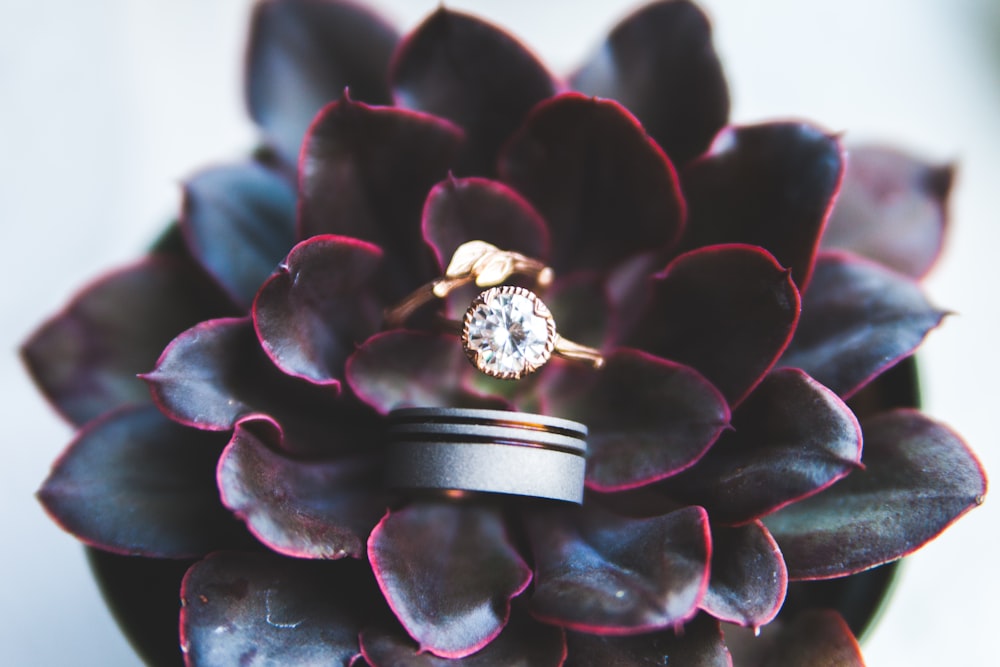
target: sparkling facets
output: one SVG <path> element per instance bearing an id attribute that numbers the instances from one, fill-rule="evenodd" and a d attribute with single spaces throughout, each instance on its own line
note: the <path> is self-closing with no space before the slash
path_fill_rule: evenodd
<path id="1" fill-rule="evenodd" d="M 522 288 L 505 286 L 490 289 L 484 292 L 474 301 L 465 317 L 464 341 L 467 353 L 481 371 L 490 375 L 503 378 L 518 378 L 535 370 L 544 364 L 551 355 L 555 333 L 554 324 L 548 310 L 534 294 Z"/>

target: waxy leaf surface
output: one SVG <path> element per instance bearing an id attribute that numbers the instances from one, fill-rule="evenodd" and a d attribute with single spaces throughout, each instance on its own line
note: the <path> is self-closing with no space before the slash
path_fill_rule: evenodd
<path id="1" fill-rule="evenodd" d="M 424 207 L 422 222 L 423 236 L 434 251 L 442 270 L 446 268 L 457 248 L 468 241 L 477 240 L 489 243 L 504 251 L 513 251 L 541 261 L 545 260 L 549 253 L 549 237 L 545 222 L 538 213 L 520 194 L 501 183 L 480 178 L 450 178 L 438 184 L 431 190 Z"/>
<path id="2" fill-rule="evenodd" d="M 703 459 L 691 468 L 664 482 L 659 488 L 665 494 L 680 501 L 705 506 L 714 522 L 742 523 L 774 511 L 785 505 L 821 491 L 861 465 L 861 430 L 852 412 L 836 395 L 796 368 L 771 372 L 734 414 L 732 431 L 724 433 Z"/>
<path id="3" fill-rule="evenodd" d="M 256 4 L 251 23 L 247 55 L 246 98 L 251 115 L 288 160 L 296 159 L 305 132 L 316 113 L 326 104 L 338 98 L 347 87 L 355 99 L 373 104 L 389 104 L 391 100 L 386 79 L 390 58 L 398 40 L 396 32 L 373 13 L 358 4 L 341 0 L 266 0 Z"/>
<path id="4" fill-rule="evenodd" d="M 651 667 L 655 665 L 680 665 L 684 667 L 732 667 L 732 661 L 725 644 L 719 622 L 704 613 L 683 624 L 683 629 L 677 632 L 671 629 L 658 632 L 623 637 L 567 632 L 567 640 L 572 667 Z"/>
<path id="5" fill-rule="evenodd" d="M 444 119 L 394 108 L 377 108 L 344 99 L 325 108 L 311 126 L 301 155 L 299 173 L 299 239 L 321 234 L 333 234 L 353 237 L 379 245 L 386 253 L 386 279 L 396 292 L 394 299 L 434 276 L 433 259 L 424 246 L 418 222 L 427 192 L 445 177 L 457 154 L 462 138 L 461 130 Z"/>
<path id="6" fill-rule="evenodd" d="M 525 518 L 535 561 L 535 580 L 531 603 L 534 615 L 547 622 L 584 632 L 616 635 L 641 633 L 672 626 L 693 617 L 708 585 L 710 544 L 707 515 L 702 508 L 689 507 L 661 516 L 644 519 L 625 518 L 590 506 L 585 508 L 555 509 L 533 513 Z"/>
<path id="7" fill-rule="evenodd" d="M 872 418 L 863 424 L 865 469 L 856 471 L 822 493 L 793 504 L 766 518 L 765 523 L 779 544 L 792 579 L 823 579 L 847 575 L 905 556 L 935 537 L 959 517 L 982 502 L 986 491 L 985 475 L 979 462 L 958 436 L 946 427 L 912 410 L 900 409 Z"/>
<path id="8" fill-rule="evenodd" d="M 345 563 L 315 563 L 260 553 L 219 552 L 209 556 L 189 569 L 182 583 L 180 629 L 181 646 L 190 667 L 232 667 L 236 665 L 258 666 L 288 664 L 305 667 L 349 667 L 360 654 L 357 637 L 362 622 L 358 613 L 357 587 L 350 577 L 356 571 Z"/>
<path id="9" fill-rule="evenodd" d="M 685 0 L 669 0 L 649 3 L 620 22 L 589 60 L 571 79 L 571 87 L 589 95 L 616 99 L 635 114 L 646 129 L 675 163 L 682 164 L 704 152 L 716 134 L 727 122 L 729 111 L 729 95 L 722 67 L 712 45 L 710 24 L 700 8 Z"/>
<path id="10" fill-rule="evenodd" d="M 689 208 L 689 218 L 684 245 L 689 248 L 726 243 L 743 243 L 762 246 L 773 255 L 779 264 L 792 269 L 792 276 L 801 291 L 808 284 L 817 248 L 843 175 L 844 153 L 839 139 L 805 123 L 784 122 L 732 128 L 719 138 L 713 152 L 689 165 L 682 174 L 683 189 Z"/>
<path id="11" fill-rule="evenodd" d="M 88 424 L 60 457 L 37 495 L 56 522 L 87 544 L 121 554 L 168 558 L 192 558 L 219 548 L 239 544 L 241 531 L 220 503 L 213 473 L 222 442 L 216 435 L 191 430 L 173 423 L 149 405 L 122 408 Z"/>
<path id="12" fill-rule="evenodd" d="M 930 270 L 940 253 L 947 221 L 947 203 L 954 176 L 953 166 L 933 166 L 893 150 L 872 146 L 851 148 L 843 188 L 822 241 L 823 248 L 847 250 L 872 259 L 913 278 L 920 278 Z"/>
<path id="13" fill-rule="evenodd" d="M 563 275 L 574 269 L 603 270 L 639 252 L 669 247 L 679 238 L 684 222 L 685 211 L 673 165 L 627 110 L 613 101 L 593 99 L 576 94 L 563 94 L 538 106 L 504 149 L 500 164 L 500 175 L 531 202 L 548 222 L 553 239 L 553 266 Z"/>
<path id="14" fill-rule="evenodd" d="M 279 175 L 257 163 L 247 163 L 203 170 L 184 182 L 184 197 L 181 218 L 181 230 L 192 254 L 235 302 L 243 307 L 248 307 L 261 284 L 273 271 L 293 244 L 296 200 L 294 188 Z"/>
<path id="15" fill-rule="evenodd" d="M 651 283 L 649 296 L 640 320 L 625 337 L 626 344 L 641 348 L 667 359 L 691 366 L 700 372 L 719 389 L 732 405 L 739 403 L 764 376 L 787 346 L 799 318 L 799 295 L 788 271 L 780 266 L 771 255 L 757 246 L 735 245 L 708 246 L 676 257 Z"/>
<path id="16" fill-rule="evenodd" d="M 136 375 L 152 368 L 165 345 L 176 335 L 199 321 L 226 313 L 231 306 L 189 262 L 174 258 L 154 255 L 138 263 L 102 277 L 75 296 L 65 308 L 38 328 L 23 345 L 21 354 L 35 381 L 61 414 L 78 426 L 119 406 L 150 403 L 149 390 Z"/>
<path id="17" fill-rule="evenodd" d="M 712 525 L 712 557 L 709 587 L 700 606 L 715 618 L 732 623 L 757 628 L 768 623 L 775 618 L 784 601 L 788 582 L 787 570 L 777 545 L 763 524 L 758 521 L 733 528 Z"/>
<path id="18" fill-rule="evenodd" d="M 800 368 L 842 397 L 848 397 L 884 371 L 915 351 L 929 331 L 939 325 L 946 313 L 931 305 L 916 282 L 870 261 L 841 253 L 820 255 L 813 280 L 803 297 L 802 316 L 792 342 L 779 362 L 779 366 Z"/>
<path id="19" fill-rule="evenodd" d="M 493 667 L 502 665 L 506 667 L 561 667 L 566 656 L 566 645 L 563 629 L 537 622 L 522 614 L 514 614 L 500 635 L 483 649 L 464 658 L 451 659 L 441 658 L 429 652 L 420 652 L 418 647 L 402 632 L 390 632 L 378 629 L 364 629 L 360 638 L 363 655 L 371 667 Z"/>
<path id="20" fill-rule="evenodd" d="M 322 461 L 302 461 L 290 458 L 275 451 L 249 427 L 239 425 L 218 463 L 218 484 L 223 503 L 244 520 L 252 533 L 262 542 L 275 551 L 292 557 L 334 559 L 345 557 L 363 558 L 368 534 L 384 513 L 388 500 L 379 491 L 381 483 L 375 458 Z"/>
<path id="21" fill-rule="evenodd" d="M 586 423 L 589 429 L 587 475 L 587 486 L 602 491 L 612 491 L 644 485 L 676 473 L 690 466 L 705 453 L 729 422 L 729 409 L 724 397 L 695 370 L 636 350 L 620 349 L 608 356 L 604 369 L 589 371 L 566 365 L 559 368 L 559 377 L 550 380 L 555 384 L 547 391 L 549 411 L 554 414 Z"/>
<path id="22" fill-rule="evenodd" d="M 423 650 L 445 658 L 462 658 L 482 649 L 500 634 L 509 617 L 511 599 L 523 592 L 531 580 L 531 572 L 508 539 L 501 513 L 493 508 L 470 505 L 427 502 L 389 512 L 370 535 L 367 553 L 380 588 L 399 620 Z"/>
<path id="23" fill-rule="evenodd" d="M 324 235 L 314 237 L 297 245 L 280 268 L 263 286 L 254 301 L 253 312 L 254 325 L 264 350 L 278 367 L 286 373 L 319 384 L 340 386 L 345 361 L 359 343 L 378 330 L 382 317 L 381 303 L 373 291 L 373 277 L 382 259 L 381 249 L 368 243 L 345 237 Z"/>
<path id="24" fill-rule="evenodd" d="M 383 414 L 397 408 L 410 407 L 474 407 L 503 409 L 506 405 L 505 401 L 476 393 L 470 383 L 470 376 L 476 372 L 465 356 L 460 341 L 453 336 L 432 334 L 408 330 L 393 330 L 371 336 L 348 360 L 346 370 L 347 379 L 354 393 L 363 401 Z"/>
<path id="25" fill-rule="evenodd" d="M 782 627 L 761 663 L 762 667 L 797 667 L 801 665 L 820 667 L 864 667 L 864 662 L 858 642 L 844 620 L 836 611 L 816 609 L 803 612 L 787 625 Z"/>
<path id="26" fill-rule="evenodd" d="M 459 175 L 493 175 L 496 157 L 503 142 L 519 125 L 532 107 L 555 92 L 554 83 L 540 62 L 509 34 L 478 18 L 449 10 L 442 6 L 411 33 L 395 55 L 390 77 L 393 92 L 397 105 L 430 113 L 453 121 L 466 131 L 467 142 L 457 168 Z"/>

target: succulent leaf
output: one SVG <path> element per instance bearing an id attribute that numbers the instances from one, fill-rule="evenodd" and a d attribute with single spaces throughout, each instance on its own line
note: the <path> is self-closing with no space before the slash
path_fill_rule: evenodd
<path id="1" fill-rule="evenodd" d="M 700 614 L 676 631 L 672 629 L 632 636 L 610 636 L 568 632 L 567 641 L 573 667 L 645 667 L 653 665 L 681 665 L 685 667 L 732 667 L 732 661 L 725 644 L 719 621 L 705 614 Z"/>
<path id="2" fill-rule="evenodd" d="M 644 485 L 674 474 L 690 466 L 705 453 L 729 422 L 729 408 L 724 398 L 712 385 L 693 369 L 639 351 L 622 348 L 608 356 L 605 367 L 598 371 L 584 370 L 566 365 L 549 374 L 548 409 L 553 414 L 586 423 L 589 430 L 588 439 L 587 486 L 599 491 L 615 491 Z"/>
<path id="3" fill-rule="evenodd" d="M 667 0 L 648 4 L 624 19 L 612 30 L 606 41 L 571 79 L 571 87 L 589 95 L 615 99 L 633 112 L 651 135 L 676 164 L 683 164 L 704 152 L 717 132 L 726 124 L 729 113 L 729 94 L 721 64 L 711 42 L 711 25 L 697 5 L 685 0 Z"/>
<path id="4" fill-rule="evenodd" d="M 523 592 L 531 580 L 531 571 L 509 541 L 501 512 L 497 508 L 457 504 L 425 502 L 388 513 L 373 531 L 368 542 L 369 559 L 383 594 L 407 632 L 419 643 L 421 652 L 428 651 L 443 658 L 463 658 L 483 649 L 501 633 L 509 618 L 511 599 Z"/>
<path id="5" fill-rule="evenodd" d="M 627 110 L 615 102 L 568 93 L 550 99 L 538 105 L 506 146 L 500 160 L 500 176 L 528 199 L 548 222 L 553 244 L 552 267 L 564 274 L 576 269 L 605 270 L 639 252 L 671 247 L 678 239 L 684 223 L 685 209 L 672 163 Z"/>
<path id="6" fill-rule="evenodd" d="M 203 170 L 185 181 L 181 225 L 181 230 L 192 254 L 233 300 L 242 307 L 248 307 L 261 283 L 270 275 L 294 242 L 295 207 L 295 191 L 282 177 L 259 164 L 245 163 Z M 227 239 L 227 243 L 218 243 L 221 238 Z"/>
<path id="7" fill-rule="evenodd" d="M 858 643 L 845 621 L 835 610 L 817 610 L 805 611 L 786 626 L 782 627 L 760 664 L 764 667 L 789 667 L 803 665 L 850 667 L 864 667 L 864 663 Z"/>
<path id="8" fill-rule="evenodd" d="M 532 613 L 539 619 L 574 630 L 598 634 L 619 635 L 642 633 L 674 626 L 693 617 L 707 588 L 711 547 L 707 516 L 702 508 L 690 507 L 652 518 L 634 519 L 614 515 L 591 504 L 584 507 L 533 512 L 525 517 L 535 562 L 535 583 L 531 601 Z"/>
<path id="9" fill-rule="evenodd" d="M 395 30 L 374 14 L 357 4 L 341 0 L 263 0 L 257 3 L 251 21 L 245 80 L 247 105 L 251 115 L 289 162 L 294 162 L 306 131 L 315 114 L 326 104 L 340 97 L 345 88 L 350 89 L 352 98 L 373 104 L 390 104 L 391 98 L 385 77 L 391 56 L 399 38 Z"/>
<path id="10" fill-rule="evenodd" d="M 683 244 L 688 249 L 724 243 L 743 243 L 761 246 L 769 251 L 781 265 L 789 268 L 800 292 L 808 284 L 820 238 L 839 188 L 844 170 L 844 151 L 838 138 L 806 123 L 783 122 L 731 128 L 718 138 L 711 153 L 695 161 L 682 172 L 682 185 L 689 207 L 689 219 Z"/>
<path id="11" fill-rule="evenodd" d="M 794 337 L 778 366 L 800 368 L 842 397 L 849 397 L 877 376 L 914 352 L 928 332 L 940 324 L 946 313 L 932 306 L 917 283 L 878 264 L 843 253 L 822 254 L 817 262 L 813 281 L 803 297 L 802 316 Z"/>
<path id="12" fill-rule="evenodd" d="M 734 414 L 732 431 L 726 432 L 698 464 L 658 486 L 663 493 L 682 502 L 705 506 L 714 522 L 733 524 L 744 523 L 821 491 L 861 466 L 861 429 L 849 408 L 834 394 L 801 371 L 794 369 L 783 369 L 771 372 Z"/>
<path id="13" fill-rule="evenodd" d="M 497 155 L 503 142 L 521 123 L 532 106 L 555 93 L 555 85 L 545 68 L 526 48 L 504 31 L 478 18 L 441 7 L 427 18 L 401 45 L 395 56 L 390 73 L 390 82 L 397 105 L 433 114 L 450 120 L 465 129 L 467 141 L 456 168 L 457 174 L 489 176 L 494 173 Z"/>
<path id="14" fill-rule="evenodd" d="M 323 235 L 306 240 L 296 246 L 276 273 L 262 286 L 255 299 L 252 312 L 254 325 L 264 350 L 279 369 L 288 374 L 321 385 L 340 386 L 345 361 L 359 343 L 378 330 L 382 317 L 382 306 L 373 289 L 374 277 L 383 257 L 379 247 L 352 238 Z"/>
<path id="15" fill-rule="evenodd" d="M 936 166 L 927 164 L 893 149 L 873 146 L 863 146 L 850 149 L 843 188 L 822 241 L 823 249 L 844 249 L 875 260 L 902 274 L 915 278 L 921 278 L 931 269 L 940 253 L 946 226 L 948 198 L 954 178 L 954 167 L 950 165 Z"/>
<path id="16" fill-rule="evenodd" d="M 822 493 L 789 506 L 766 518 L 765 523 L 781 547 L 791 579 L 822 579 L 847 575 L 905 556 L 932 539 L 963 514 L 982 502 L 986 491 L 985 474 L 977 459 L 957 435 L 946 427 L 912 410 L 900 409 L 877 416 L 864 423 L 864 469 L 856 471 Z"/>
<path id="17" fill-rule="evenodd" d="M 59 458 L 38 493 L 39 500 L 56 522 L 87 544 L 116 553 L 161 558 L 193 558 L 217 549 L 248 542 L 219 502 L 213 473 L 221 445 L 220 437 L 179 426 L 148 405 L 122 408 L 88 424 Z"/>

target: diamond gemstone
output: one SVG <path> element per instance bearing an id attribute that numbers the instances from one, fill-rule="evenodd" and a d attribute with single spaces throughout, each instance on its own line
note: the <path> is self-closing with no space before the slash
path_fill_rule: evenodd
<path id="1" fill-rule="evenodd" d="M 485 373 L 499 377 L 517 377 L 535 370 L 547 361 L 552 351 L 551 338 L 554 332 L 548 310 L 534 295 L 526 290 L 514 288 L 494 288 L 481 294 L 474 302 L 466 318 L 466 346 L 478 368 Z"/>

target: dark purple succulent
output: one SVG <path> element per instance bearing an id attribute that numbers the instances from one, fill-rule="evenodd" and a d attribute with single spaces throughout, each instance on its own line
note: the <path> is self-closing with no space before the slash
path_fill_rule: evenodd
<path id="1" fill-rule="evenodd" d="M 838 579 L 899 559 L 928 541 L 984 498 L 986 476 L 959 436 L 913 409 L 875 410 L 867 388 L 915 349 L 946 314 L 926 301 L 917 282 L 939 254 L 951 173 L 882 148 L 843 149 L 839 138 L 802 121 L 728 127 L 728 92 L 704 15 L 686 0 L 653 3 L 621 21 L 593 58 L 566 81 L 557 80 L 511 36 L 478 18 L 440 8 L 404 40 L 365 9 L 335 0 L 263 0 L 254 11 L 248 55 L 247 98 L 265 145 L 245 162 L 201 171 L 186 181 L 180 222 L 142 259 L 89 285 L 31 337 L 22 350 L 31 373 L 58 410 L 80 430 L 38 494 L 57 523 L 100 551 L 155 559 L 194 559 L 181 587 L 180 644 L 188 665 L 285 664 L 612 666 L 733 664 L 722 626 L 768 627 L 760 640 L 741 640 L 737 664 L 861 664 L 856 640 L 839 614 L 801 602 L 781 613 L 789 581 Z M 577 419 L 590 426 L 586 499 L 580 507 L 500 496 L 456 502 L 390 493 L 382 483 L 382 417 L 396 407 L 495 405 Z M 535 376 L 513 383 L 485 378 L 468 363 L 456 337 L 419 327 L 383 329 L 383 309 L 440 273 L 457 246 L 474 238 L 545 260 L 558 276 L 545 298 L 563 331 L 605 352 L 601 371 L 554 360 Z"/>

